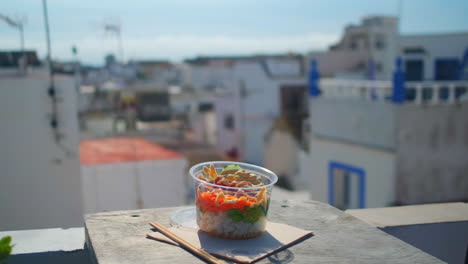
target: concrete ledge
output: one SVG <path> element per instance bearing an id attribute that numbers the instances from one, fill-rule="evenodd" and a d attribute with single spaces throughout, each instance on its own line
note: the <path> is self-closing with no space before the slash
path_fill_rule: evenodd
<path id="1" fill-rule="evenodd" d="M 7 263 L 12 264 L 35 263 L 45 263 L 56 264 L 67 263 L 74 264 L 82 263 L 84 264 L 91 263 L 88 251 L 85 247 L 85 234 L 84 228 L 73 228 L 67 229 L 55 228 L 53 229 L 19 230 L 20 231 L 4 231 L 0 232 L 0 237 L 7 236 L 11 236 L 14 245 L 11 256 L 7 259 Z"/>
<path id="2" fill-rule="evenodd" d="M 378 227 L 398 226 L 435 223 L 455 222 L 462 221 L 468 221 L 468 204 L 459 202 L 460 203 L 449 203 L 433 204 L 417 205 L 393 207 L 362 209 L 356 209 L 346 210 L 347 213 L 366 222 L 371 225 Z"/>
<path id="3" fill-rule="evenodd" d="M 285 263 L 291 259 L 291 263 L 384 263 L 443 263 L 436 258 L 349 215 L 329 205 L 315 201 L 271 200 L 268 218 L 274 222 L 285 223 L 300 228 L 313 231 L 315 235 L 311 238 L 299 243 L 271 258 L 262 260 L 258 263 Z M 97 263 L 173 263 L 203 263 L 190 253 L 177 247 L 147 239 L 145 235 L 152 231 L 147 222 L 156 221 L 168 227 L 171 215 L 181 207 L 176 208 L 163 208 L 99 213 L 85 216 L 85 221 L 90 255 L 94 255 Z M 282 258 L 286 252 L 292 257 Z"/>
<path id="4" fill-rule="evenodd" d="M 448 263 L 468 263 L 468 205 L 465 203 L 445 203 L 443 204 L 432 204 L 382 208 L 360 209 L 346 210 L 347 213 L 368 223 L 395 237 L 424 251 Z"/>
<path id="5" fill-rule="evenodd" d="M 71 264 L 90 264 L 92 263 L 89 256 L 88 250 L 78 250 L 76 251 L 72 251 L 66 252 L 62 251 L 46 252 L 23 254 L 11 255 L 7 260 L 7 264 L 25 264 L 36 263 L 59 264 L 64 264 L 62 263 Z"/>
<path id="6" fill-rule="evenodd" d="M 52 229 L 38 229 L 30 230 L 8 231 L 4 231 L 0 232 L 0 237 L 7 236 L 11 236 L 14 246 L 12 254 L 23 254 L 43 252 L 64 251 L 64 252 L 80 250 L 84 250 L 85 238 L 84 228 L 70 228 L 68 229 L 54 228 Z"/>
<path id="7" fill-rule="evenodd" d="M 381 230 L 436 257 L 448 263 L 468 263 L 468 221 L 461 221 L 459 222 L 452 222 L 414 225 L 400 226 L 393 226 L 381 228 Z"/>

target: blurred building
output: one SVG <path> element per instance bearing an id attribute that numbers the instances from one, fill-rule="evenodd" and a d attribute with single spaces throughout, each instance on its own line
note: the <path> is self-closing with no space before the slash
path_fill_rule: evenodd
<path id="1" fill-rule="evenodd" d="M 360 25 L 347 27 L 341 40 L 327 51 L 309 53 L 305 59 L 295 56 L 203 57 L 187 61 L 206 75 L 202 80 L 211 80 L 218 93 L 215 98 L 217 134 L 217 150 L 227 155 L 232 154 L 241 160 L 262 165 L 275 170 L 284 180 L 283 185 L 293 188 L 312 186 L 312 198 L 329 202 L 341 208 L 354 208 L 462 200 L 468 199 L 463 191 L 468 186 L 465 177 L 461 176 L 468 153 L 464 147 L 464 127 L 466 83 L 458 81 L 463 78 L 468 62 L 468 33 L 401 36 L 398 32 L 398 20 L 393 17 L 367 17 Z M 407 76 L 402 96 L 407 103 L 401 105 L 389 103 L 395 88 L 394 84 L 395 60 L 401 54 L 402 68 Z M 321 79 L 317 82 L 322 93 L 317 100 L 307 100 L 307 73 L 311 59 L 316 61 Z M 406 135 L 414 133 L 421 135 L 415 138 Z"/>
<path id="2" fill-rule="evenodd" d="M 108 153 L 99 149 L 93 152 L 95 160 L 99 158 L 112 159 L 114 152 L 124 149 L 123 157 L 129 159 L 119 160 L 119 164 L 102 162 L 98 165 L 84 162 L 83 167 L 83 175 L 80 175 L 80 161 L 78 117 L 78 91 L 82 95 L 89 95 L 91 106 L 102 99 L 102 108 L 93 109 L 110 109 L 112 116 L 118 116 L 118 112 L 112 112 L 115 92 L 121 88 L 117 85 L 107 86 L 111 83 L 136 84 L 133 73 L 137 73 L 135 64 L 118 65 L 112 60 L 104 67 L 100 68 L 83 66 L 80 71 L 83 75 L 82 85 L 77 90 L 76 62 L 53 62 L 53 75 L 38 61 L 34 62 L 35 52 L 29 54 L 31 64 L 21 70 L 19 65 L 15 60 L 16 53 L 0 53 L 1 64 L 0 71 L 1 104 L 0 119 L 0 144 L 3 149 L 0 160 L 2 175 L 0 187 L 0 230 L 12 230 L 82 226 L 83 212 L 93 212 L 102 210 L 181 205 L 187 201 L 185 174 L 186 161 L 183 156 L 148 142 L 114 146 L 106 149 Z M 153 93 L 145 97 L 145 103 L 152 101 L 149 110 L 154 112 L 155 106 L 165 105 L 165 110 L 169 109 L 168 90 L 154 101 Z M 136 89 L 134 94 L 122 93 L 121 103 L 133 104 L 142 94 Z M 94 110 L 88 106 L 79 110 L 85 111 Z M 138 159 L 140 151 L 144 152 L 143 159 Z M 161 117 L 161 107 L 156 110 Z M 169 116 L 171 112 L 167 111 L 163 115 Z M 153 152 L 153 156 L 144 158 Z M 130 158 L 137 156 L 136 161 Z M 118 172 L 111 170 L 116 167 Z"/>
<path id="3" fill-rule="evenodd" d="M 197 57 L 197 58 L 185 60 L 186 67 L 185 84 L 195 91 L 203 91 L 215 93 L 224 90 L 229 89 L 233 80 L 232 71 L 232 66 L 235 61 L 246 59 L 245 57 Z"/>
<path id="4" fill-rule="evenodd" d="M 33 67 L 37 67 L 41 65 L 41 64 L 39 60 L 35 51 L 29 50 L 27 50 L 23 52 L 21 51 L 0 51 L 0 67 L 4 69 L 5 68 L 9 68 L 20 67 L 20 59 L 24 53 L 26 57 L 26 64 Z"/>
<path id="5" fill-rule="evenodd" d="M 302 57 L 293 55 L 262 55 L 264 56 L 240 57 L 231 58 L 226 63 L 227 58 L 213 58 L 209 65 L 217 65 L 222 63 L 223 72 L 219 71 L 213 76 L 228 76 L 223 82 L 219 82 L 215 93 L 216 129 L 217 137 L 216 149 L 221 153 L 256 164 L 263 164 L 263 160 L 265 145 L 265 136 L 270 129 L 275 119 L 288 111 L 302 111 L 296 107 L 304 97 L 305 91 L 305 75 Z M 293 117 L 303 118 L 300 114 Z M 204 64 L 209 59 L 205 58 Z"/>
<path id="6" fill-rule="evenodd" d="M 403 104 L 391 102 L 392 95 L 384 96 L 386 88 L 373 81 L 365 81 L 368 85 L 352 80 L 347 80 L 336 84 L 354 93 L 333 94 L 326 91 L 337 88 L 329 84 L 321 87 L 323 94 L 310 100 L 310 157 L 303 166 L 309 169 L 311 192 L 313 199 L 327 202 L 340 208 L 354 208 L 379 207 L 400 204 L 414 204 L 438 202 L 467 201 L 468 179 L 465 172 L 468 164 L 468 118 L 468 104 L 462 97 L 468 95 L 468 83 L 457 81 L 439 83 L 409 82 L 405 83 L 405 90 L 410 91 L 416 86 L 424 86 L 431 95 L 424 98 L 423 91 L 418 89 L 416 98 L 407 98 Z M 378 100 L 368 96 L 370 90 L 383 90 Z M 363 94 L 358 91 L 367 86 Z M 388 82 L 388 88 L 393 86 Z"/>
<path id="7" fill-rule="evenodd" d="M 145 76 L 142 77 L 150 79 L 155 77 L 161 73 L 159 72 L 169 69 L 173 68 L 173 64 L 170 62 L 166 60 L 136 60 L 138 61 L 134 61 L 138 66 L 139 67 L 139 71 Z"/>
<path id="8" fill-rule="evenodd" d="M 468 32 L 432 34 L 419 34 L 403 35 L 399 33 L 397 17 L 377 16 L 371 16 L 363 19 L 360 25 L 350 25 L 346 27 L 344 33 L 339 42 L 331 46 L 328 51 L 317 51 L 308 53 L 308 60 L 316 60 L 320 65 L 320 72 L 323 77 L 329 77 L 349 79 L 368 79 L 387 80 L 391 79 L 394 68 L 394 61 L 397 56 L 403 57 L 408 80 L 455 80 L 461 78 L 460 67 L 467 64 L 467 54 Z"/>
<path id="9" fill-rule="evenodd" d="M 0 98 L 0 145 L 2 150 L 0 154 L 1 181 L 0 188 L 0 230 L 12 230 L 63 227 L 74 227 L 82 225 L 82 202 L 79 160 L 76 94 L 73 79 L 62 75 L 55 75 L 52 84 L 47 69 L 41 68 L 29 69 L 25 75 L 19 75 L 8 73 L 8 68 L 0 68 L 0 90 L 2 94 Z"/>
<path id="10" fill-rule="evenodd" d="M 459 32 L 457 33 L 423 34 L 407 35 L 402 35 L 400 51 L 404 59 L 404 66 L 407 80 L 412 81 L 433 80 L 438 81 L 457 80 L 459 79 L 468 80 L 468 32 Z"/>
<path id="11" fill-rule="evenodd" d="M 317 62 L 321 78 L 317 83 L 321 92 L 309 102 L 310 123 L 309 160 L 305 161 L 310 171 L 312 198 L 327 202 L 340 208 L 357 208 L 386 206 L 394 204 L 414 204 L 434 202 L 467 201 L 468 180 L 463 173 L 466 169 L 468 153 L 465 140 L 466 128 L 468 85 L 466 75 L 468 64 L 468 33 L 447 33 L 424 35 L 398 35 L 396 19 L 387 17 L 371 17 L 363 20 L 362 25 L 347 27 L 341 41 L 326 52 L 311 53 L 309 58 Z M 404 71 L 406 79 L 393 74 L 397 69 L 393 63 L 399 54 L 403 60 L 399 71 Z M 397 103 L 390 103 L 398 94 Z"/>
<path id="12" fill-rule="evenodd" d="M 28 73 L 34 73 L 43 71 L 42 65 L 37 56 L 36 52 L 31 50 L 21 51 L 16 51 L 0 51 L 0 76 L 13 75 L 24 75 Z"/>
<path id="13" fill-rule="evenodd" d="M 142 138 L 104 138 L 106 139 L 84 140 L 80 142 L 81 173 L 83 185 L 83 203 L 85 213 L 93 213 L 105 211 L 163 207 L 178 206 L 187 203 L 187 187 L 186 180 L 187 160 L 180 154 L 148 141 Z"/>
<path id="14" fill-rule="evenodd" d="M 207 91 L 216 95 L 217 150 L 223 153 L 234 153 L 241 159 L 258 164 L 264 164 L 265 142 L 275 120 L 283 116 L 293 132 L 291 136 L 295 139 L 299 147 L 307 144 L 302 136 L 305 127 L 302 122 L 308 113 L 306 109 L 307 102 L 303 100 L 306 87 L 306 72 L 308 72 L 310 61 L 314 60 L 318 63 L 321 77 L 348 80 L 392 80 L 395 59 L 400 53 L 403 57 L 405 71 L 409 80 L 457 80 L 462 70 L 468 63 L 468 54 L 465 50 L 468 42 L 468 33 L 423 35 L 400 35 L 398 29 L 398 21 L 397 17 L 377 16 L 370 16 L 363 19 L 361 24 L 347 26 L 341 39 L 327 51 L 311 52 L 306 57 L 281 55 L 199 57 L 184 61 L 188 65 L 186 83 L 196 91 Z"/>

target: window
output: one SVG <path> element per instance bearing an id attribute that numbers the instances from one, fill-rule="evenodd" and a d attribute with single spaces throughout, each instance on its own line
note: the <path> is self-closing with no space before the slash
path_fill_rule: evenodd
<path id="1" fill-rule="evenodd" d="M 206 112 L 213 111 L 214 109 L 214 107 L 212 103 L 199 103 L 198 107 L 198 111 L 201 112 Z"/>
<path id="2" fill-rule="evenodd" d="M 169 92 L 139 92 L 136 94 L 137 102 L 136 106 L 137 116 L 138 120 L 143 121 L 167 121 L 171 119 L 170 103 Z"/>
<path id="3" fill-rule="evenodd" d="M 303 140 L 303 127 L 304 119 L 308 116 L 307 101 L 308 98 L 307 93 L 307 87 L 300 85 L 283 85 L 280 90 L 281 110 L 281 114 L 287 121 L 289 127 L 292 131 L 294 136 L 301 141 Z"/>
<path id="4" fill-rule="evenodd" d="M 446 59 L 436 59 L 435 62 L 435 74 L 434 79 L 437 80 L 456 80 L 458 76 L 457 77 L 459 70 L 459 63 L 458 59 L 454 58 L 448 58 Z"/>
<path id="5" fill-rule="evenodd" d="M 376 62 L 375 65 L 375 71 L 377 72 L 381 72 L 383 71 L 383 67 L 382 63 L 378 62 Z"/>
<path id="6" fill-rule="evenodd" d="M 385 48 L 385 39 L 383 35 L 377 35 L 376 37 L 375 44 L 374 42 L 375 49 L 380 50 L 386 49 Z"/>
<path id="7" fill-rule="evenodd" d="M 425 54 L 427 53 L 423 47 L 407 47 L 403 49 L 403 53 L 406 54 Z"/>
<path id="8" fill-rule="evenodd" d="M 233 130 L 235 129 L 234 118 L 233 114 L 226 114 L 224 117 L 224 128 L 228 130 Z"/>
<path id="9" fill-rule="evenodd" d="M 411 81 L 420 81 L 424 79 L 424 64 L 422 60 L 420 59 L 414 59 L 410 60 L 405 60 L 405 68 L 406 80 Z"/>
<path id="10" fill-rule="evenodd" d="M 365 172 L 363 169 L 339 162 L 334 161 L 330 161 L 329 166 L 329 204 L 343 210 L 348 209 L 365 208 L 365 194 L 366 192 L 365 187 L 366 184 L 365 179 Z"/>

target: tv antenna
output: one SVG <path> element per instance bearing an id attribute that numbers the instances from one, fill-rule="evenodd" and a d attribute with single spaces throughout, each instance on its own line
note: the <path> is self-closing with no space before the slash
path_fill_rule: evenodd
<path id="1" fill-rule="evenodd" d="M 5 15 L 0 14 L 0 20 L 2 20 L 7 24 L 12 27 L 17 29 L 19 31 L 20 35 L 20 44 L 21 56 L 23 60 L 25 60 L 25 56 L 24 39 L 24 25 L 26 22 L 26 17 L 19 18 L 15 18 L 15 19 Z"/>
<path id="2" fill-rule="evenodd" d="M 120 21 L 121 20 L 114 21 L 116 20 L 112 21 L 104 22 L 103 26 L 106 33 L 109 33 L 116 37 L 117 41 L 118 49 L 119 56 L 122 63 L 124 63 L 124 54 L 122 42 L 122 37 L 121 33 L 122 31 L 122 27 Z"/>

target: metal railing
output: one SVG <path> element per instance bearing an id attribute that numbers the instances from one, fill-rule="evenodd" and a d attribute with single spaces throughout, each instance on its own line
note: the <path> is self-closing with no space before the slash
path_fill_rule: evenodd
<path id="1" fill-rule="evenodd" d="M 462 100 L 468 100 L 467 95 L 468 97 L 468 81 L 440 81 L 426 82 L 405 82 L 406 98 L 406 102 L 410 102 L 416 104 L 429 104 L 433 105 L 442 104 L 451 104 L 456 103 Z"/>
<path id="2" fill-rule="evenodd" d="M 392 93 L 392 81 L 364 80 L 357 80 L 335 79 L 320 79 L 319 84 L 320 89 L 322 92 L 322 96 L 332 98 L 330 97 L 337 98 L 335 97 L 346 98 L 359 98 L 368 100 L 379 101 L 383 101 L 390 100 Z"/>
<path id="3" fill-rule="evenodd" d="M 383 102 L 388 101 L 398 104 L 404 103 L 406 104 L 427 105 L 454 104 L 463 101 L 468 101 L 468 80 L 456 81 L 435 81 L 405 82 L 405 75 L 402 65 L 403 61 L 400 57 L 395 60 L 395 69 L 392 79 L 388 80 L 365 80 L 343 79 L 321 79 L 317 63 L 314 59 L 311 62 L 308 80 L 309 95 L 313 97 L 344 98 L 358 98 L 366 100 L 379 101 Z"/>
<path id="4" fill-rule="evenodd" d="M 319 79 L 319 87 L 322 97 L 331 98 L 352 98 L 376 101 L 391 101 L 393 90 L 393 84 L 391 81 L 371 80 L 357 80 L 335 79 Z M 430 82 L 425 81 L 421 82 L 405 82 L 405 103 L 410 104 L 428 104 L 432 105 L 443 104 L 452 104 L 457 103 L 463 100 L 468 100 L 468 81 L 432 81 Z"/>

